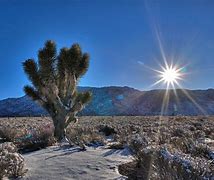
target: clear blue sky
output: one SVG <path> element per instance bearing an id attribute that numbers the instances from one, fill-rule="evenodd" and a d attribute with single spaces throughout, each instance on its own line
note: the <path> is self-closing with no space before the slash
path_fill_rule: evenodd
<path id="1" fill-rule="evenodd" d="M 156 32 L 159 34 L 166 54 L 168 59 L 175 61 L 181 65 L 188 64 L 186 70 L 189 74 L 183 84 L 184 88 L 197 89 L 214 88 L 214 0 L 101 0 L 0 0 L 0 99 L 11 97 L 18 97 L 24 95 L 23 90 L 23 86 L 29 83 L 23 71 L 21 64 L 26 58 L 36 58 L 38 49 L 43 46 L 44 42 L 49 39 L 55 40 L 59 49 L 63 46 L 69 46 L 75 42 L 80 43 L 84 51 L 90 52 L 91 58 L 90 69 L 80 83 L 81 86 L 108 86 L 112 85 L 123 86 L 130 86 L 139 89 L 148 90 L 151 84 L 156 80 L 155 73 L 148 69 L 147 66 L 158 69 L 163 61 L 161 57 L 157 39 Z"/>

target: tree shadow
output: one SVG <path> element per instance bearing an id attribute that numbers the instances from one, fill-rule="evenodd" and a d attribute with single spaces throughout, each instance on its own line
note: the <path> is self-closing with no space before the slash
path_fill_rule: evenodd
<path id="1" fill-rule="evenodd" d="M 55 157 L 57 157 L 69 155 L 75 153 L 84 151 L 81 149 L 83 148 L 77 147 L 73 148 L 69 147 L 68 148 L 64 147 L 60 147 L 57 149 L 52 151 L 62 151 L 62 153 L 60 154 L 55 155 L 45 158 L 45 160 L 51 159 Z"/>
<path id="2" fill-rule="evenodd" d="M 128 156 L 131 154 L 130 151 L 126 148 L 122 149 L 112 149 L 108 151 L 103 154 L 103 157 L 106 157 L 111 155 L 115 155 Z"/>
<path id="3" fill-rule="evenodd" d="M 35 154 L 35 151 L 24 153 L 24 155 L 29 155 L 33 153 L 33 156 L 36 156 L 45 154 L 49 154 L 54 152 L 61 151 L 64 153 L 68 153 L 81 151 L 83 150 L 79 147 L 74 147 L 68 144 L 63 144 L 65 145 L 58 146 L 48 147 L 51 149 L 46 148 L 40 149 L 39 148 Z M 46 151 L 44 152 L 39 152 L 41 151 Z"/>

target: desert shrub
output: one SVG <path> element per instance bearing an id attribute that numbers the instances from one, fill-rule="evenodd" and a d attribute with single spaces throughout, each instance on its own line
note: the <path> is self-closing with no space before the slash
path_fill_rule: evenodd
<path id="1" fill-rule="evenodd" d="M 16 177 L 23 176 L 26 171 L 24 168 L 24 159 L 22 155 L 18 153 L 17 154 L 17 149 L 15 145 L 14 144 L 10 142 L 5 142 L 7 143 L 0 144 L 0 176 L 1 180 L 4 176 L 9 177 Z"/>
<path id="2" fill-rule="evenodd" d="M 141 169 L 141 171 L 140 175 L 143 179 L 147 179 L 148 175 L 148 167 L 149 169 L 151 159 L 152 159 L 150 155 L 145 155 L 143 152 L 146 147 L 148 147 L 149 143 L 148 141 L 143 134 L 136 134 L 131 136 L 128 142 L 128 146 L 132 152 L 136 163 L 136 166 Z"/>
<path id="3" fill-rule="evenodd" d="M 193 132 L 193 136 L 195 140 L 196 139 L 203 138 L 204 139 L 206 135 L 204 134 L 206 133 L 200 130 L 195 130 L 197 131 Z"/>
<path id="4" fill-rule="evenodd" d="M 24 152 L 28 151 L 37 150 L 46 147 L 55 143 L 55 140 L 53 136 L 53 126 L 50 124 L 43 124 L 45 125 L 41 125 L 34 128 L 27 128 L 29 129 L 25 130 L 25 133 L 20 136 L 20 135 L 15 138 L 14 143 L 16 144 L 20 151 Z"/>
<path id="5" fill-rule="evenodd" d="M 99 133 L 100 132 L 104 133 L 105 136 L 109 136 L 115 134 L 116 134 L 116 132 L 114 128 L 107 125 L 100 125 L 99 129 Z"/>
<path id="6" fill-rule="evenodd" d="M 141 152 L 140 151 L 144 148 L 148 146 L 148 142 L 146 138 L 145 137 L 138 134 L 131 136 L 128 142 L 128 145 L 130 149 L 131 149 L 135 156 L 135 158 L 140 160 L 141 157 L 138 157 L 141 155 L 137 154 Z"/>
<path id="7" fill-rule="evenodd" d="M 135 160 L 137 162 L 131 164 L 133 166 L 128 168 L 123 164 L 123 169 L 126 169 L 125 175 L 130 179 L 142 179 L 169 180 L 175 180 L 182 179 L 180 180 L 191 179 L 209 179 L 213 177 L 213 170 L 206 167 L 202 166 L 205 162 L 199 164 L 191 157 L 187 158 L 185 154 L 172 154 L 166 147 L 162 146 L 149 146 L 142 149 L 138 152 L 139 158 Z M 121 168 L 119 166 L 119 171 L 122 173 Z M 126 164 L 130 167 L 130 163 Z"/>
<path id="8" fill-rule="evenodd" d="M 4 142 L 13 142 L 15 138 L 15 137 L 17 134 L 17 129 L 13 127 L 7 126 L 1 126 L 0 129 L 0 136 Z"/>
<path id="9" fill-rule="evenodd" d="M 121 174 L 126 176 L 129 178 L 127 179 L 136 180 L 141 180 L 153 179 L 151 178 L 153 171 L 152 172 L 154 156 L 154 151 L 153 151 L 149 149 L 145 148 L 146 149 L 140 149 L 142 150 L 138 152 L 140 156 L 139 155 L 140 159 L 136 159 L 135 161 L 126 163 L 126 164 L 119 165 L 118 169 Z M 154 178 L 157 179 L 159 178 Z"/>
<path id="10" fill-rule="evenodd" d="M 214 130 L 214 129 L 206 127 L 203 129 L 203 130 L 206 136 L 206 137 L 210 137 L 210 136 Z"/>
<path id="11" fill-rule="evenodd" d="M 191 131 L 195 131 L 197 129 L 193 126 L 190 126 L 189 129 Z"/>
<path id="12" fill-rule="evenodd" d="M 148 148 L 145 148 L 138 151 L 137 164 L 137 169 L 138 167 L 141 171 L 140 175 L 142 179 L 149 179 L 152 173 L 152 166 L 154 159 L 154 151 Z"/>
<path id="13" fill-rule="evenodd" d="M 209 138 L 213 139 L 214 141 L 214 132 L 213 130 L 209 136 Z"/>
<path id="14" fill-rule="evenodd" d="M 175 149 L 184 153 L 188 153 L 187 154 L 192 152 L 194 150 L 196 142 L 195 144 L 195 142 L 192 138 L 184 137 L 174 137 L 170 139 L 170 145 Z"/>
<path id="15" fill-rule="evenodd" d="M 160 175 L 161 179 L 197 179 L 212 179 L 214 174 L 214 170 L 207 161 L 207 160 L 199 158 L 194 157 L 194 158 L 189 155 L 182 153 L 176 152 L 178 153 L 171 153 L 168 149 L 164 147 L 160 147 L 160 149 L 156 151 L 157 155 L 157 158 L 155 158 L 155 162 L 157 169 L 158 174 Z"/>
<path id="16" fill-rule="evenodd" d="M 171 137 L 170 133 L 169 133 L 162 131 L 158 134 L 160 135 L 157 135 L 158 144 L 160 145 L 163 144 L 169 143 Z"/>
<path id="17" fill-rule="evenodd" d="M 140 133 L 141 132 L 141 128 L 139 126 L 135 125 L 130 125 L 129 128 L 132 133 L 133 134 Z"/>
<path id="18" fill-rule="evenodd" d="M 191 154 L 194 158 L 194 156 L 198 157 L 205 158 L 213 160 L 214 158 L 213 156 L 212 158 L 212 152 L 213 154 L 212 150 L 206 145 L 201 143 L 199 145 L 198 143 L 192 151 L 191 150 Z"/>
<path id="19" fill-rule="evenodd" d="M 172 131 L 172 136 L 179 137 L 184 137 L 186 133 L 185 132 L 183 129 L 177 128 Z"/>
<path id="20" fill-rule="evenodd" d="M 118 133 L 113 135 L 115 141 L 116 141 L 120 144 L 122 145 L 120 146 L 125 146 L 129 144 L 130 141 L 132 141 L 133 137 L 137 136 L 143 133 L 138 131 L 141 131 L 137 128 L 139 127 L 134 128 L 131 126 L 119 126 L 115 128 L 117 132 Z"/>
<path id="21" fill-rule="evenodd" d="M 19 148 L 19 152 L 25 153 L 28 152 L 37 150 L 53 145 L 56 141 L 54 137 L 52 136 L 44 135 L 47 133 L 45 133 L 39 137 L 33 137 L 27 136 L 22 138 L 24 139 L 20 140 L 18 138 L 15 142 L 18 148 Z"/>
<path id="22" fill-rule="evenodd" d="M 171 154 L 166 148 L 158 148 L 160 149 L 156 149 L 155 156 L 156 156 L 154 162 L 156 165 L 156 170 L 161 179 L 168 179 L 172 180 L 181 179 L 200 179 L 200 173 L 198 173 L 196 169 L 194 169 L 190 161 L 185 159 L 185 158 L 177 154 L 175 155 Z"/>
<path id="23" fill-rule="evenodd" d="M 128 141 L 129 135 L 131 134 L 128 134 L 128 132 L 126 128 L 123 128 L 123 129 L 119 127 L 118 127 L 117 131 L 118 133 L 113 135 L 114 140 L 122 145 L 126 145 Z"/>
<path id="24" fill-rule="evenodd" d="M 109 149 L 124 149 L 124 144 L 122 144 L 119 142 L 115 143 L 113 143 L 109 145 Z"/>
<path id="25" fill-rule="evenodd" d="M 26 121 L 31 119 L 23 119 L 23 124 L 16 122 L 15 123 L 10 120 L 11 121 L 4 123 L 7 125 L 1 126 L 0 127 L 0 135 L 4 140 L 5 141 L 9 142 L 13 142 L 21 152 L 26 151 L 30 151 L 39 149 L 45 147 L 54 143 L 55 141 L 53 137 L 53 134 L 54 128 L 52 124 L 53 123 L 41 121 L 40 123 L 31 123 L 33 124 L 26 123 Z"/>
<path id="26" fill-rule="evenodd" d="M 98 145 L 103 145 L 105 144 L 105 140 L 102 134 L 101 134 L 94 128 L 90 127 L 86 127 L 74 126 L 76 127 L 68 128 L 66 131 L 66 137 L 68 140 L 70 145 L 77 145 L 83 148 L 84 148 L 85 145 L 95 145 L 100 146 Z"/>
<path id="27" fill-rule="evenodd" d="M 197 130 L 202 130 L 203 126 L 203 122 L 194 122 L 192 123 L 196 129 Z"/>

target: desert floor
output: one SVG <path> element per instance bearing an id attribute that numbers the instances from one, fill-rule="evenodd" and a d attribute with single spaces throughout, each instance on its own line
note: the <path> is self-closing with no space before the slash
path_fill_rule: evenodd
<path id="1" fill-rule="evenodd" d="M 97 117 L 89 116 L 87 117 L 80 117 L 77 125 L 71 124 L 67 131 L 69 142 L 76 142 L 81 141 L 85 144 L 88 144 L 86 151 L 80 151 L 79 146 L 57 146 L 52 142 L 53 134 L 53 125 L 49 117 L 30 117 L 8 118 L 0 118 L 0 134 L 1 140 L 14 142 L 17 146 L 25 159 L 26 167 L 28 171 L 22 179 L 36 180 L 37 179 L 55 180 L 62 179 L 86 179 L 90 180 L 103 179 L 126 179 L 118 171 L 118 166 L 127 162 L 133 161 L 133 157 L 130 152 L 136 151 L 139 146 L 142 150 L 148 147 L 164 147 L 174 156 L 178 157 L 183 161 L 188 162 L 196 174 L 201 177 L 206 174 L 206 177 L 213 177 L 214 171 L 214 117 L 203 116 L 191 117 L 182 116 L 166 117 L 160 117 L 156 116 L 152 117 L 123 116 L 111 117 Z M 113 143 L 119 143 L 119 148 L 107 148 Z M 98 142 L 104 145 L 96 147 L 92 145 Z M 137 156 L 137 161 L 141 160 L 141 157 Z M 177 173 L 177 171 L 172 170 L 173 173 Z M 26 149 L 31 151 L 26 153 Z M 125 171 L 123 174 L 127 175 Z M 110 133 L 110 136 L 106 135 Z"/>
<path id="2" fill-rule="evenodd" d="M 52 146 L 38 151 L 29 153 L 24 155 L 26 161 L 26 165 L 28 169 L 27 175 L 21 179 L 28 180 L 26 179 L 33 180 L 43 179 L 46 180 L 60 180 L 70 180 L 74 179 L 89 180 L 112 179 L 125 179 L 118 173 L 117 166 L 120 164 L 131 160 L 132 157 L 129 154 L 128 150 L 119 150 L 105 149 L 105 147 L 96 148 L 88 147 L 86 151 L 81 151 L 77 148 L 60 148 L 56 146 Z"/>

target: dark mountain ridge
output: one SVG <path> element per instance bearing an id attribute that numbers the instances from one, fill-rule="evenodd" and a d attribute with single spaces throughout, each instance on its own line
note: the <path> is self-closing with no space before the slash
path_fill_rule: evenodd
<path id="1" fill-rule="evenodd" d="M 146 115 L 159 115 L 163 113 L 165 115 L 214 115 L 214 89 L 200 90 L 186 90 L 178 89 L 176 90 L 177 96 L 174 94 L 173 90 L 169 90 L 168 98 L 164 98 L 166 90 L 159 90 L 143 91 L 137 90 L 133 88 L 127 87 L 121 87 L 112 86 L 108 87 L 103 87 L 99 88 L 95 87 L 79 87 L 79 91 L 91 91 L 93 95 L 93 99 L 85 108 L 79 115 L 96 115 L 105 116 L 122 115 L 126 116 L 131 115 L 135 116 Z M 25 96 L 18 98 L 11 98 L 0 100 L 0 117 L 21 116 L 35 116 L 48 115 L 46 111 L 41 108 L 38 104 L 34 102 L 27 96 Z M 166 105 L 168 100 L 168 107 Z M 163 108 L 163 104 L 165 105 Z"/>

